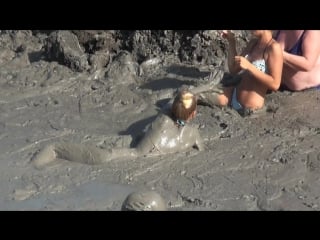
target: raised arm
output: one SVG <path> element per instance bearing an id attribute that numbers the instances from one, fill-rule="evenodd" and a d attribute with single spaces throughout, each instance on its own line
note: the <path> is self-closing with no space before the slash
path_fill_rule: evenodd
<path id="1" fill-rule="evenodd" d="M 227 40 L 229 44 L 228 51 L 228 65 L 229 71 L 231 74 L 235 74 L 241 70 L 239 67 L 234 64 L 234 57 L 238 55 L 237 53 L 236 46 L 236 42 L 234 33 L 233 33 L 229 30 L 223 30 L 222 33 L 222 38 L 223 36 Z"/>
<path id="2" fill-rule="evenodd" d="M 222 33 L 222 37 L 226 38 L 229 44 L 228 51 L 228 64 L 229 72 L 234 75 L 238 73 L 242 70 L 235 62 L 235 57 L 238 56 L 239 56 L 236 49 L 236 41 L 234 33 L 233 33 L 229 30 L 223 30 Z M 245 57 L 248 53 L 256 43 L 256 40 L 254 39 L 252 40 L 250 40 L 246 47 L 243 49 L 240 55 L 241 56 Z"/>

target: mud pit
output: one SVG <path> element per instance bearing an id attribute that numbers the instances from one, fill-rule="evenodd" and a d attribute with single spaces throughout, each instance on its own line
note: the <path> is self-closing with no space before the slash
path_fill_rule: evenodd
<path id="1" fill-rule="evenodd" d="M 103 148 L 112 146 L 116 147 L 131 146 L 139 139 L 140 133 L 155 117 L 159 108 L 165 104 L 175 89 L 183 85 L 195 85 L 209 74 L 210 68 L 220 66 L 224 55 L 219 52 L 214 63 L 207 62 L 206 49 L 189 48 L 189 52 L 176 44 L 183 43 L 183 32 L 177 42 L 173 41 L 172 48 L 162 49 L 148 38 L 149 32 L 135 34 L 145 36 L 149 45 L 145 45 L 145 54 L 134 44 L 115 41 L 110 35 L 115 36 L 122 31 L 95 33 L 96 42 L 92 40 L 85 42 L 84 32 L 75 34 L 83 49 L 73 48 L 61 50 L 61 61 L 49 59 L 47 41 L 49 34 L 27 31 L 1 31 L 0 72 L 0 109 L 0 170 L 0 210 L 119 210 L 127 195 L 135 190 L 155 190 L 163 197 L 169 210 L 319 210 L 320 136 L 319 118 L 320 92 L 315 90 L 296 93 L 284 92 L 270 93 L 267 98 L 267 113 L 242 118 L 232 110 L 199 106 L 197 117 L 191 123 L 198 126 L 205 143 L 206 150 L 200 153 L 196 150 L 158 157 L 140 158 L 134 160 L 118 159 L 102 165 L 88 165 L 60 160 L 41 170 L 35 169 L 30 162 L 34 155 L 46 145 L 57 142 L 69 142 L 94 144 Z M 154 39 L 170 39 L 170 33 Z M 69 33 L 60 33 L 60 37 L 70 37 Z M 124 46 L 131 46 L 133 50 L 129 52 Z M 199 42 L 203 41 L 205 35 L 200 35 Z M 174 54 L 160 54 L 163 50 Z M 101 55 L 109 57 L 107 62 Z M 151 56 L 149 52 L 160 55 Z M 196 52 L 200 55 L 192 58 Z M 178 54 L 173 53 L 179 48 Z"/>

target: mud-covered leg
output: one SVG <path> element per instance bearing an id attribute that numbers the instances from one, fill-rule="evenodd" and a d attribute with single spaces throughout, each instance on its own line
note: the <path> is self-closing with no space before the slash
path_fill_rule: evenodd
<path id="1" fill-rule="evenodd" d="M 213 92 L 205 92 L 207 93 L 202 93 L 198 95 L 198 101 L 197 103 L 201 105 L 204 105 L 212 107 L 215 106 L 221 106 L 219 96 L 220 94 Z"/>
<path id="2" fill-rule="evenodd" d="M 199 95 L 200 93 L 209 92 L 223 93 L 223 87 L 220 83 L 220 82 L 224 75 L 224 73 L 222 70 L 218 69 L 214 70 L 216 71 L 211 72 L 208 79 L 208 83 L 204 84 L 200 86 L 195 87 L 189 90 L 194 94 Z"/>
<path id="3" fill-rule="evenodd" d="M 64 143 L 58 143 L 56 144 L 47 146 L 34 158 L 33 163 L 36 168 L 40 168 L 43 167 L 56 159 L 60 159 L 92 165 L 101 164 L 116 158 L 126 157 L 130 159 L 137 157 L 137 151 L 132 148 L 110 149 L 102 149 L 98 147 L 94 146 L 80 144 Z"/>

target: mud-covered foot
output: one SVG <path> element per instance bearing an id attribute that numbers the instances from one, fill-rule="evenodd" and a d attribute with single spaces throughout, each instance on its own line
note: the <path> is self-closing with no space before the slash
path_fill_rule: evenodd
<path id="1" fill-rule="evenodd" d="M 219 94 L 214 92 L 205 92 L 207 93 L 202 93 L 198 95 L 197 102 L 197 104 L 211 107 L 215 106 L 219 106 Z"/>

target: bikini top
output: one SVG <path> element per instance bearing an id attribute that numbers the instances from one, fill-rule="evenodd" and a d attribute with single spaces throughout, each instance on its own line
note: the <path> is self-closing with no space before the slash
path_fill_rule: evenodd
<path id="1" fill-rule="evenodd" d="M 272 41 L 272 39 L 271 39 L 266 46 L 263 52 L 262 57 L 264 58 L 256 60 L 255 60 L 251 62 L 256 68 L 264 73 L 267 71 L 267 65 L 265 60 L 264 57 L 266 51 Z"/>
<path id="2" fill-rule="evenodd" d="M 265 73 L 267 69 L 266 63 L 264 59 L 259 59 L 252 62 L 252 64 L 259 70 Z"/>
<path id="3" fill-rule="evenodd" d="M 293 47 L 289 50 L 287 52 L 295 55 L 302 56 L 302 48 L 303 38 L 305 31 L 303 31 L 303 32 Z M 277 34 L 275 38 L 277 40 L 280 33 L 280 29 L 277 33 Z"/>

